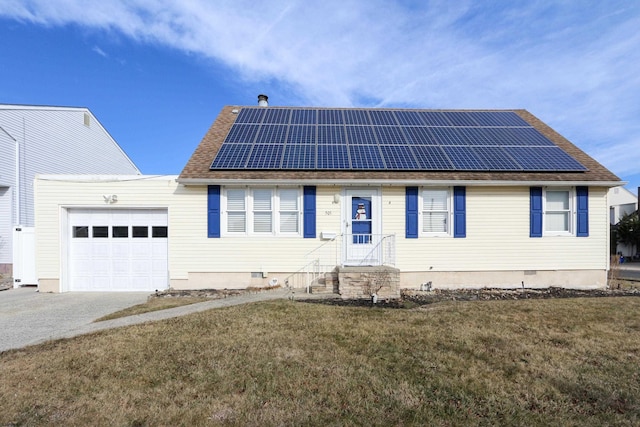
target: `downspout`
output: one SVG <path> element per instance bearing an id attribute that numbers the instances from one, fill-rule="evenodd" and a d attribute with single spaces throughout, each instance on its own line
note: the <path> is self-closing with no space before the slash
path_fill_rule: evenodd
<path id="1" fill-rule="evenodd" d="M 16 199 L 15 208 L 16 221 L 15 225 L 20 225 L 21 221 L 21 208 L 20 175 L 20 146 L 19 141 L 14 139 L 15 141 L 15 162 L 16 160 L 15 169 L 15 195 Z M 26 130 L 25 118 L 23 116 L 23 141 L 24 141 Z"/>

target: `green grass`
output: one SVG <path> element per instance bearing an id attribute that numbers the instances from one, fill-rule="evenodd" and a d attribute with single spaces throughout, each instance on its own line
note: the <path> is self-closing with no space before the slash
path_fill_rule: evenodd
<path id="1" fill-rule="evenodd" d="M 413 310 L 329 306 L 288 301 L 275 301 L 207 311 L 175 319 L 113 330 L 0 353 L 0 425 L 305 425 L 564 426 L 640 425 L 640 298 L 590 298 L 574 299 L 438 303 Z"/>

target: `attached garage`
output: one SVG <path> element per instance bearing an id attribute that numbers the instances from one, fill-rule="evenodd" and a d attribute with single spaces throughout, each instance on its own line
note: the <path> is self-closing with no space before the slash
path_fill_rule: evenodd
<path id="1" fill-rule="evenodd" d="M 90 209 L 67 209 L 67 253 L 67 280 L 63 281 L 64 291 L 152 291 L 158 289 L 166 289 L 168 285 L 168 215 L 166 209 L 135 209 L 94 208 Z"/>

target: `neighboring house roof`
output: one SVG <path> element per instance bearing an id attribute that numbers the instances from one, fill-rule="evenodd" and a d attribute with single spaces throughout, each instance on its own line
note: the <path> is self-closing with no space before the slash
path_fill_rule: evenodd
<path id="1" fill-rule="evenodd" d="M 0 104 L 0 185 L 12 187 L 11 194 L 5 194 L 4 202 L 10 205 L 11 223 L 30 227 L 34 222 L 33 180 L 36 174 L 80 174 L 84 173 L 101 174 L 140 174 L 140 171 L 109 133 L 96 118 L 89 109 L 82 107 L 23 105 Z"/>
<path id="2" fill-rule="evenodd" d="M 450 110 L 384 109 L 384 111 L 417 112 L 486 112 L 498 115 L 506 112 L 515 113 L 538 132 L 581 164 L 585 170 L 534 171 L 516 170 L 505 171 L 491 170 L 367 170 L 345 169 L 336 170 L 324 169 L 258 169 L 238 168 L 233 170 L 211 169 L 212 164 L 240 113 L 245 108 L 257 109 L 255 107 L 225 106 L 191 157 L 178 178 L 179 182 L 186 184 L 201 184 L 225 181 L 283 181 L 298 182 L 302 181 L 315 182 L 371 182 L 384 183 L 407 182 L 463 182 L 468 185 L 474 182 L 485 184 L 490 182 L 518 184 L 535 183 L 575 183 L 573 184 L 612 186 L 619 185 L 620 179 L 584 152 L 526 110 Z M 372 114 L 383 109 L 327 109 L 318 109 L 346 112 L 368 111 Z M 266 109 L 301 110 L 296 107 L 261 107 Z M 481 146 L 485 142 L 473 141 L 474 146 Z M 460 127 L 440 124 L 436 127 Z"/>
<path id="3" fill-rule="evenodd" d="M 617 206 L 622 205 L 633 204 L 637 205 L 638 201 L 638 197 L 630 191 L 622 186 L 618 186 L 610 189 L 608 193 L 609 201 L 609 206 Z"/>
<path id="4" fill-rule="evenodd" d="M 83 113 L 85 117 L 85 123 L 86 127 L 96 126 L 113 148 L 109 154 L 114 155 L 114 160 L 117 164 L 108 164 L 103 168 L 105 173 L 112 173 L 116 170 L 122 170 L 122 173 L 141 173 L 138 168 L 106 129 L 88 108 L 80 107 L 34 105 L 0 104 L 0 119 L 7 120 L 7 124 L 0 120 L 0 128 L 15 141 L 22 143 L 22 129 L 20 120 L 27 116 L 32 123 L 27 124 L 41 128 L 42 132 L 46 132 L 46 137 L 39 132 L 37 136 L 29 135 L 32 141 L 37 141 L 48 139 L 60 145 L 56 152 L 62 156 L 65 143 L 70 146 L 78 139 L 88 138 L 84 135 L 72 138 L 74 130 L 65 128 L 54 120 L 43 120 L 40 114 L 44 113 L 53 115 L 67 113 Z M 67 165 L 67 169 L 60 172 L 75 172 L 75 165 Z M 86 172 L 83 167 L 79 166 L 78 173 Z M 81 151 L 83 147 L 73 147 Z M 8 132 L 12 127 L 15 131 Z M 90 151 L 83 154 L 91 155 Z M 85 147 L 90 149 L 95 147 Z M 43 171 L 35 171 L 38 173 Z"/>

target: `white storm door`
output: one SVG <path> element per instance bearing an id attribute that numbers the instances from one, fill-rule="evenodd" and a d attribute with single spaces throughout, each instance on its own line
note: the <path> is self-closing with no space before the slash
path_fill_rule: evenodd
<path id="1" fill-rule="evenodd" d="M 380 205 L 380 189 L 365 188 L 367 189 L 346 189 L 343 207 L 344 222 L 343 259 L 343 265 L 380 265 L 381 259 L 379 244 L 381 236 Z"/>

